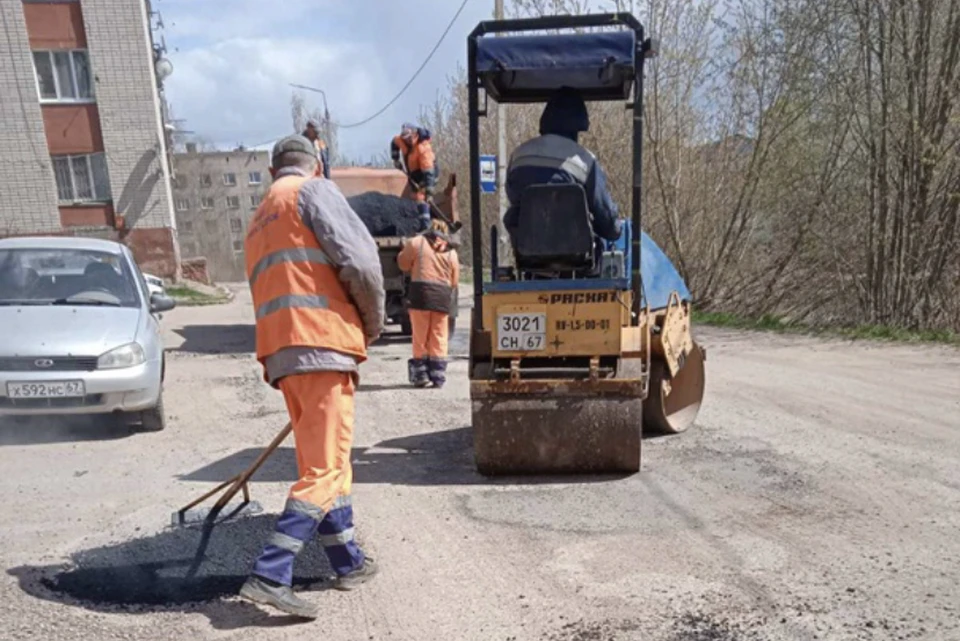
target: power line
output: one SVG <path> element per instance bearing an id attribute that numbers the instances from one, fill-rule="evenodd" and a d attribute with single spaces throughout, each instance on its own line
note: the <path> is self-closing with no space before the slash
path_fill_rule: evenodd
<path id="1" fill-rule="evenodd" d="M 338 125 L 338 127 L 346 129 L 358 127 L 368 123 L 381 115 L 398 100 L 413 83 L 428 64 L 437 51 L 457 20 L 467 4 L 470 0 L 464 0 L 436 43 L 426 58 L 410 79 L 396 95 L 381 109 L 371 116 L 361 121 L 347 125 Z"/>
<path id="2" fill-rule="evenodd" d="M 375 113 L 367 118 L 357 122 L 348 124 L 330 123 L 341 129 L 345 129 L 356 128 L 367 124 L 380 116 L 396 103 L 416 80 L 429 63 L 440 47 L 470 0 L 463 0 L 458 9 L 434 46 L 422 63 L 407 82 L 394 97 Z M 277 139 L 272 137 L 271 139 L 252 146 L 257 147 Z"/>

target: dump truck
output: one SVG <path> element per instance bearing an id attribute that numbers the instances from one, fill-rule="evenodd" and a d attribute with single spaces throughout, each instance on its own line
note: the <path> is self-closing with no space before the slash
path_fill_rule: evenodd
<path id="1" fill-rule="evenodd" d="M 630 157 L 604 160 L 632 163 L 631 202 L 617 241 L 600 241 L 594 234 L 585 189 L 576 183 L 532 185 L 520 194 L 516 228 L 511 232 L 512 264 L 499 264 L 497 226 L 490 228 L 490 263 L 485 265 L 481 232 L 472 236 L 473 274 L 485 276 L 476 288 L 470 339 L 469 371 L 475 463 L 481 474 L 633 473 L 640 469 L 643 432 L 680 433 L 692 426 L 704 396 L 705 352 L 693 339 L 691 328 L 691 294 L 673 264 L 641 227 L 643 63 L 656 53 L 656 46 L 633 15 L 618 13 L 481 22 L 468 37 L 468 100 L 471 171 L 470 213 L 473 230 L 481 230 L 480 155 L 480 118 L 493 111 L 487 101 L 509 104 L 545 103 L 560 87 L 576 88 L 587 101 L 623 101 L 632 115 L 633 136 L 623 147 Z"/>
<path id="2" fill-rule="evenodd" d="M 409 336 L 412 332 L 406 298 L 410 277 L 402 272 L 397 263 L 397 257 L 401 250 L 404 237 L 374 235 L 374 239 L 378 247 L 386 294 L 385 309 L 386 322 L 398 325 L 401 335 Z M 347 199 L 370 192 L 411 199 L 410 186 L 406 175 L 399 170 L 358 167 L 334 167 L 331 171 L 331 177 Z M 435 199 L 435 203 L 442 213 L 452 220 L 459 220 L 456 209 L 456 174 L 450 174 L 445 191 Z M 450 311 L 450 334 L 454 332 L 460 304 L 455 290 Z"/>

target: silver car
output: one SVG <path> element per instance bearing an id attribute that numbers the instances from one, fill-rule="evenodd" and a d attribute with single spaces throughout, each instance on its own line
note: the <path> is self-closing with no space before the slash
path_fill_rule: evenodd
<path id="1" fill-rule="evenodd" d="M 148 290 L 151 295 L 156 294 L 165 294 L 165 288 L 163 280 L 156 276 L 145 272 L 141 272 L 147 284 Z"/>
<path id="2" fill-rule="evenodd" d="M 148 285 L 128 249 L 120 243 L 95 239 L 37 237 L 0 240 L 0 415 L 81 414 L 117 414 L 146 431 L 163 430 L 165 423 L 162 399 L 164 353 L 158 315 L 176 306 L 173 300 L 163 294 L 149 294 Z"/>

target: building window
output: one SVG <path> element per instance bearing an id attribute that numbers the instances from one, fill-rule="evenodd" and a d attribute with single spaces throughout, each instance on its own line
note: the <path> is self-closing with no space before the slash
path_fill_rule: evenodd
<path id="1" fill-rule="evenodd" d="M 257 209 L 259 206 L 262 198 L 258 195 L 249 195 L 250 205 L 250 209 Z"/>
<path id="2" fill-rule="evenodd" d="M 231 218 L 230 220 L 231 232 L 238 233 L 242 232 L 242 220 L 235 218 Z"/>
<path id="3" fill-rule="evenodd" d="M 214 209 L 214 199 L 211 197 L 201 197 L 201 209 Z"/>
<path id="4" fill-rule="evenodd" d="M 192 232 L 193 228 L 193 221 L 182 221 L 180 224 L 180 230 L 184 232 Z"/>
<path id="5" fill-rule="evenodd" d="M 176 211 L 187 211 L 189 208 L 189 199 L 185 198 L 176 198 L 175 201 Z"/>
<path id="6" fill-rule="evenodd" d="M 248 177 L 248 181 L 250 185 L 260 185 L 262 182 L 261 172 L 257 171 L 249 173 Z"/>
<path id="7" fill-rule="evenodd" d="M 90 101 L 94 98 L 91 72 L 87 52 L 83 50 L 59 50 L 55 51 L 33 51 L 33 57 L 40 100 L 61 102 Z"/>
<path id="8" fill-rule="evenodd" d="M 236 186 L 237 182 L 235 173 L 223 173 L 223 184 L 227 186 Z"/>
<path id="9" fill-rule="evenodd" d="M 53 156 L 52 160 L 56 179 L 59 200 L 66 203 L 92 201 L 110 201 L 111 195 L 106 161 L 104 153 L 86 155 L 70 156 Z"/>
<path id="10" fill-rule="evenodd" d="M 228 208 L 233 209 L 240 209 L 240 201 L 239 196 L 227 196 L 226 200 Z"/>
<path id="11" fill-rule="evenodd" d="M 177 174 L 173 179 L 173 185 L 175 189 L 184 189 L 188 186 L 187 177 L 182 174 Z"/>
<path id="12" fill-rule="evenodd" d="M 244 248 L 244 241 L 240 240 L 237 240 L 233 241 L 233 247 L 235 252 L 243 252 Z"/>
<path id="13" fill-rule="evenodd" d="M 212 186 L 212 180 L 210 174 L 200 174 L 200 187 L 208 187 Z"/>

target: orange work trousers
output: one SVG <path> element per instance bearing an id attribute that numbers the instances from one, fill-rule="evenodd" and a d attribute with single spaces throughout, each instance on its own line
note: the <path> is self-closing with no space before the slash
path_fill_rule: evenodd
<path id="1" fill-rule="evenodd" d="M 448 353 L 449 319 L 448 313 L 410 309 L 409 313 L 412 331 L 413 359 L 446 359 Z"/>
<path id="2" fill-rule="evenodd" d="M 289 497 L 309 503 L 322 509 L 324 514 L 328 513 L 339 496 L 349 496 L 352 484 L 351 447 L 353 442 L 355 374 L 334 371 L 297 374 L 284 377 L 279 382 L 293 427 L 299 478 L 290 490 Z"/>

